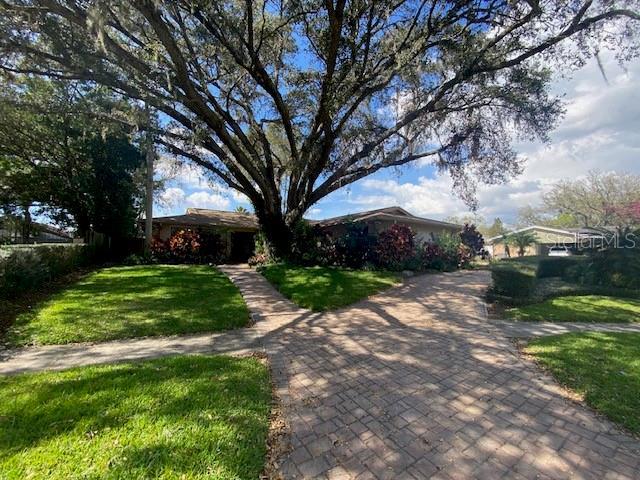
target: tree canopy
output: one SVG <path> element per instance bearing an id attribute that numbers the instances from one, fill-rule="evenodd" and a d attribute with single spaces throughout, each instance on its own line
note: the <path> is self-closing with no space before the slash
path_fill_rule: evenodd
<path id="1" fill-rule="evenodd" d="M 451 174 L 459 193 L 472 205 L 475 182 L 501 182 L 522 169 L 511 144 L 513 136 L 545 138 L 561 112 L 561 103 L 547 92 L 552 68 L 578 66 L 604 42 L 622 58 L 638 55 L 638 0 L 423 1 L 346 0 L 108 1 L 7 0 L 0 3 L 0 68 L 5 71 L 97 82 L 126 97 L 146 102 L 165 116 L 155 139 L 172 151 L 189 158 L 250 199 L 268 238 L 283 252 L 290 241 L 290 228 L 311 205 L 330 193 L 379 170 L 431 158 L 437 167 Z"/>
<path id="2" fill-rule="evenodd" d="M 640 226 L 639 206 L 640 202 L 640 175 L 625 173 L 591 171 L 584 178 L 563 180 L 554 185 L 544 198 L 544 203 L 547 210 L 562 217 L 569 217 L 575 219 L 576 226 L 597 228 L 606 227 L 613 227 L 623 230 L 627 228 L 636 228 Z"/>
<path id="3" fill-rule="evenodd" d="M 109 116 L 118 102 L 108 92 L 68 82 L 32 79 L 1 85 L 0 94 L 0 206 L 8 213 L 20 213 L 28 224 L 30 208 L 34 207 L 41 213 L 45 213 L 59 224 L 73 226 L 82 235 L 91 230 L 114 236 L 125 236 L 133 233 L 137 216 L 136 205 L 141 202 L 142 185 L 135 172 L 144 165 L 144 157 L 132 139 L 129 131 L 120 124 L 102 120 L 100 116 Z"/>

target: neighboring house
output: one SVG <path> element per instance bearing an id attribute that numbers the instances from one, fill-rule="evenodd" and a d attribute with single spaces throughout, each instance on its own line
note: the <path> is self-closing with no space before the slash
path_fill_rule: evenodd
<path id="1" fill-rule="evenodd" d="M 319 226 L 336 238 L 346 232 L 349 224 L 366 225 L 370 234 L 378 234 L 387 229 L 394 224 L 401 224 L 409 226 L 415 232 L 418 241 L 432 242 L 439 236 L 445 233 L 458 233 L 463 227 L 459 225 L 415 216 L 400 207 L 390 207 L 347 215 L 316 221 L 311 221 L 311 223 Z"/>
<path id="2" fill-rule="evenodd" d="M 70 243 L 74 240 L 72 235 L 62 230 L 47 224 L 32 222 L 31 227 L 31 232 L 27 243 Z M 0 241 L 17 244 L 22 242 L 22 226 L 17 222 L 5 217 L 0 219 Z"/>
<path id="3" fill-rule="evenodd" d="M 153 233 L 155 238 L 165 241 L 178 231 L 184 229 L 207 231 L 218 234 L 223 238 L 227 250 L 226 255 L 233 261 L 246 261 L 253 251 L 255 234 L 259 228 L 257 218 L 252 214 L 194 208 L 188 208 L 184 215 L 157 217 L 153 219 Z M 317 225 L 335 237 L 345 234 L 349 224 L 366 225 L 370 234 L 378 234 L 394 224 L 404 224 L 410 226 L 416 233 L 417 238 L 422 241 L 433 241 L 442 233 L 458 233 L 462 227 L 455 224 L 414 216 L 400 207 L 391 207 L 321 220 L 311 220 L 310 224 Z"/>
<path id="4" fill-rule="evenodd" d="M 535 243 L 528 247 L 525 252 L 525 256 L 547 255 L 551 247 L 558 246 L 565 246 L 576 251 L 587 249 L 598 248 L 606 245 L 606 239 L 607 235 L 603 231 L 589 228 L 573 228 L 561 229 L 535 225 L 507 233 L 531 232 L 536 239 Z M 517 256 L 517 247 L 512 246 L 506 247 L 503 235 L 490 238 L 485 241 L 485 248 L 494 258 L 504 258 L 510 256 Z"/>

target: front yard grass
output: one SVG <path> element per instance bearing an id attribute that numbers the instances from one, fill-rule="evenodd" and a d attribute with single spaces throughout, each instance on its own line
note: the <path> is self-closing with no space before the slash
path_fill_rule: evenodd
<path id="1" fill-rule="evenodd" d="M 262 274 L 285 296 L 301 307 L 308 308 L 315 311 L 322 311 L 346 306 L 380 291 L 400 283 L 399 275 L 389 272 L 352 270 L 327 267 L 304 267 L 281 264 L 275 264 L 262 267 Z"/>
<path id="2" fill-rule="evenodd" d="M 540 303 L 520 307 L 510 308 L 505 311 L 505 315 L 510 318 L 521 321 L 579 322 L 625 323 L 640 322 L 640 300 L 593 295 L 583 296 L 564 296 L 550 299 Z"/>
<path id="3" fill-rule="evenodd" d="M 73 342 L 102 341 L 143 336 L 181 334 L 229 329 L 245 325 L 249 318 L 249 312 L 239 291 L 226 276 L 212 267 L 199 265 L 155 265 L 151 266 L 116 267 L 103 269 L 90 274 L 36 307 L 32 311 L 19 315 L 8 333 L 9 342 L 15 345 L 38 344 L 61 344 Z"/>
<path id="4" fill-rule="evenodd" d="M 541 338 L 533 341 L 526 347 L 525 352 L 532 355 L 554 375 L 560 383 L 582 396 L 587 404 L 633 432 L 640 433 L 640 333 L 611 333 L 581 332 Z"/>
<path id="5" fill-rule="evenodd" d="M 271 396 L 268 368 L 257 359 L 214 356 L 183 356 L 136 363 L 78 368 L 61 372 L 51 372 L 0 378 L 0 477 L 8 479 L 60 479 L 83 478 L 130 479 L 146 478 L 181 479 L 257 479 L 262 470 L 266 452 Z"/>

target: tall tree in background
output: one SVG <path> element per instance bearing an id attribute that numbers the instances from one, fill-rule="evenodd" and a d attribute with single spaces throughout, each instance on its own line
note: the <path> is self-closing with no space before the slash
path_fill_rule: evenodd
<path id="1" fill-rule="evenodd" d="M 483 233 L 487 238 L 491 238 L 503 235 L 507 232 L 507 230 L 504 225 L 504 224 L 500 218 L 496 217 L 491 225 Z"/>
<path id="2" fill-rule="evenodd" d="M 560 213 L 556 210 L 545 207 L 538 207 L 526 206 L 518 210 L 516 225 L 519 228 L 524 228 L 530 226 L 537 225 L 560 229 L 567 228 L 580 227 L 580 221 L 570 213 L 566 212 Z"/>
<path id="3" fill-rule="evenodd" d="M 595 228 L 612 227 L 622 230 L 638 226 L 638 220 L 633 214 L 633 206 L 640 203 L 640 175 L 635 175 L 624 173 L 592 171 L 583 179 L 561 181 L 554 185 L 548 194 L 544 198 L 545 206 L 552 212 L 559 214 L 569 215 L 577 220 L 582 227 L 591 227 Z"/>
<path id="4" fill-rule="evenodd" d="M 131 235 L 135 230 L 136 206 L 142 193 L 142 185 L 137 184 L 134 173 L 143 165 L 143 157 L 138 148 L 131 140 L 130 132 L 119 123 L 107 122 L 99 116 L 108 117 L 117 109 L 113 97 L 105 92 L 74 83 L 36 79 L 19 82 L 15 80 L 10 84 L 2 84 L 0 96 L 0 204 L 6 212 L 20 212 L 27 220 L 30 207 L 48 215 L 58 223 L 75 227 L 81 236 L 92 230 L 114 236 Z"/>
<path id="5" fill-rule="evenodd" d="M 168 117 L 157 140 L 209 170 L 223 182 L 250 198 L 264 231 L 278 255 L 290 252 L 291 228 L 309 207 L 331 192 L 380 170 L 430 158 L 441 171 L 450 172 L 459 193 L 472 205 L 475 182 L 500 182 L 522 169 L 511 146 L 512 131 L 525 138 L 544 138 L 562 111 L 558 101 L 547 94 L 551 67 L 578 67 L 604 43 L 624 57 L 637 55 L 640 18 L 637 0 L 422 1 L 346 0 L 258 0 L 215 2 L 208 0 L 143 1 L 75 0 L 7 0 L 0 3 L 0 67 L 6 71 L 95 81 L 131 98 L 144 100 Z"/>

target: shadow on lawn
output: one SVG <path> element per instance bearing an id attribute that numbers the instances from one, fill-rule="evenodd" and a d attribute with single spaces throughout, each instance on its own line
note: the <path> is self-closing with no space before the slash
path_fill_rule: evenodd
<path id="1" fill-rule="evenodd" d="M 509 316 L 522 321 L 588 322 L 605 323 L 625 323 L 640 322 L 640 301 L 628 299 L 620 299 L 585 295 L 581 296 L 561 297 L 548 300 L 544 302 L 514 309 L 508 312 Z"/>
<path id="2" fill-rule="evenodd" d="M 16 456 L 15 461 L 28 470 L 32 462 L 36 468 L 50 447 L 51 456 L 61 447 L 66 451 L 63 459 L 53 458 L 54 462 L 79 462 L 77 471 L 93 471 L 91 465 L 81 465 L 85 459 L 95 457 L 96 466 L 106 469 L 105 461 L 109 462 L 108 472 L 111 476 L 152 477 L 168 472 L 203 475 L 217 471 L 229 473 L 229 478 L 255 478 L 262 468 L 270 407 L 270 389 L 267 370 L 252 359 L 233 359 L 229 357 L 177 357 L 140 363 L 66 371 L 59 373 L 0 379 L 0 386 L 4 394 L 1 406 L 0 450 L 4 459 Z M 55 471 L 65 472 L 65 464 L 59 464 Z M 31 458 L 28 451 L 37 447 Z"/>
<path id="3" fill-rule="evenodd" d="M 46 344 L 106 340 L 143 336 L 223 330 L 245 326 L 250 316 L 238 289 L 222 274 L 208 266 L 154 266 L 150 267 L 120 267 L 100 271 L 63 291 L 31 311 L 20 316 L 7 337 L 13 344 L 21 345 L 33 342 Z"/>

